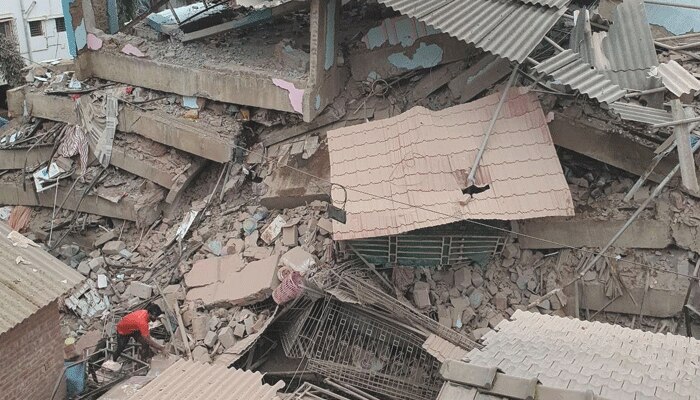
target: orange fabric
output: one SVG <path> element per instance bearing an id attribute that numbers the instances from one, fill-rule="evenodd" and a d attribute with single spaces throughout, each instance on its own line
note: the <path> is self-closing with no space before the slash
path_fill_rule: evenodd
<path id="1" fill-rule="evenodd" d="M 129 335 L 137 331 L 139 332 L 142 337 L 149 337 L 150 332 L 149 329 L 149 318 L 148 311 L 144 310 L 137 310 L 125 316 L 117 325 L 117 333 L 121 335 Z"/>

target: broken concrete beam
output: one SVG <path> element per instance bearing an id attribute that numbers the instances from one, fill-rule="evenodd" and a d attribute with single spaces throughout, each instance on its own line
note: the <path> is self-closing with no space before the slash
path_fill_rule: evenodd
<path id="1" fill-rule="evenodd" d="M 601 127 L 591 123 L 587 123 L 584 118 L 576 118 L 560 113 L 555 113 L 554 119 L 548 124 L 555 145 L 578 153 L 623 170 L 638 176 L 643 174 L 655 155 L 653 149 L 617 133 L 607 132 Z M 653 173 L 649 176 L 650 180 L 658 183 L 679 163 L 676 154 L 670 154 L 661 160 Z"/>
<path id="2" fill-rule="evenodd" d="M 400 44 L 392 46 L 379 48 L 372 50 L 366 50 L 350 55 L 349 60 L 351 66 L 353 78 L 358 81 L 386 79 L 397 76 L 409 71 L 433 67 L 472 57 L 480 52 L 474 47 L 443 33 L 422 37 L 409 47 L 404 47 Z"/>
<path id="3" fill-rule="evenodd" d="M 506 59 L 489 54 L 453 79 L 449 84 L 453 99 L 463 102 L 467 102 L 471 100 L 480 93 L 488 89 L 511 72 L 510 62 Z"/>
<path id="4" fill-rule="evenodd" d="M 543 218 L 522 221 L 518 221 L 516 230 L 524 235 L 518 238 L 520 249 L 550 249 L 563 247 L 551 242 L 561 243 L 566 246 L 583 247 L 603 247 L 615 233 L 625 224 L 626 220 L 615 221 L 583 220 L 578 219 L 564 220 L 553 218 Z M 616 246 L 630 248 L 663 249 L 674 243 L 671 237 L 670 222 L 661 220 L 636 220 L 616 242 Z"/>
<path id="5" fill-rule="evenodd" d="M 278 256 L 272 256 L 262 260 L 251 262 L 241 269 L 230 265 L 240 265 L 240 255 L 217 257 L 206 263 L 195 264 L 190 272 L 185 275 L 186 283 L 198 285 L 187 292 L 186 300 L 200 302 L 206 307 L 210 307 L 218 305 L 230 305 L 234 306 L 251 304 L 263 300 L 271 295 L 278 281 L 276 276 Z"/>
<path id="6" fill-rule="evenodd" d="M 127 196 L 114 203 L 96 194 L 88 194 L 81 200 L 82 191 L 74 190 L 69 192 L 70 182 L 62 182 L 57 191 L 53 188 L 39 193 L 34 192 L 33 182 L 27 182 L 26 191 L 22 187 L 20 173 L 11 176 L 5 175 L 0 182 L 0 204 L 11 205 L 37 206 L 54 208 L 54 198 L 66 199 L 63 209 L 74 210 L 79 207 L 77 211 L 108 217 L 137 222 L 139 226 L 152 224 L 158 217 L 161 211 L 161 203 L 165 197 L 165 191 L 161 189 L 154 189 L 150 194 L 145 194 L 142 198 Z"/>
<path id="7" fill-rule="evenodd" d="M 290 99 L 290 88 L 303 92 L 307 82 L 302 80 L 285 81 L 290 86 L 286 89 L 273 83 L 276 76 L 233 66 L 226 70 L 219 68 L 194 68 L 120 54 L 114 54 L 103 51 L 81 53 L 77 63 L 80 79 L 94 77 L 186 96 L 197 96 L 221 102 L 246 105 L 288 112 L 301 112 L 301 105 L 295 106 Z M 140 71 L 136 75 L 128 71 Z"/>
<path id="8" fill-rule="evenodd" d="M 677 288 L 673 290 L 654 288 L 649 288 L 645 296 L 644 292 L 644 288 L 628 288 L 629 294 L 624 295 L 608 305 L 611 299 L 606 296 L 605 285 L 601 283 L 589 282 L 581 284 L 580 307 L 583 309 L 596 310 L 600 310 L 607 305 L 605 311 L 613 313 L 621 313 L 626 314 L 639 315 L 640 311 L 640 299 L 644 298 L 643 307 L 641 313 L 646 316 L 662 318 L 667 318 L 675 316 L 682 311 L 688 286 L 688 280 L 683 281 L 679 279 Z M 630 295 L 637 301 L 631 300 Z"/>
<path id="9" fill-rule="evenodd" d="M 443 65 L 426 73 L 426 74 L 416 85 L 411 93 L 411 97 L 415 101 L 425 98 L 450 82 L 460 71 L 464 66 L 464 62 L 460 61 L 459 61 Z"/>
<path id="10" fill-rule="evenodd" d="M 122 132 L 133 133 L 162 144 L 217 162 L 228 162 L 233 158 L 234 150 L 232 139 L 200 124 L 159 111 L 144 112 L 127 105 L 119 111 L 117 129 Z M 22 115 L 25 100 L 29 114 L 35 117 L 72 124 L 76 124 L 75 103 L 68 97 L 55 96 L 29 91 L 29 89 L 18 88 L 8 91 L 8 108 L 13 115 Z"/>
<path id="11" fill-rule="evenodd" d="M 264 146 L 268 147 L 272 145 L 304 134 L 329 125 L 339 120 L 345 116 L 346 112 L 344 101 L 338 102 L 327 108 L 324 112 L 309 123 L 302 123 L 289 127 L 278 129 L 274 129 L 261 133 L 261 140 Z"/>
<path id="12" fill-rule="evenodd" d="M 300 154 L 290 157 L 286 164 L 309 173 L 305 174 L 280 165 L 263 181 L 268 187 L 268 191 L 260 200 L 261 205 L 271 209 L 280 209 L 293 208 L 304 205 L 316 200 L 330 202 L 330 187 L 326 182 L 330 179 L 330 163 L 327 145 L 323 145 L 309 158 L 304 160 Z M 316 179 L 311 176 L 319 177 L 324 180 Z"/>
<path id="13" fill-rule="evenodd" d="M 0 149 L 0 170 L 21 169 L 25 167 L 25 159 L 26 161 L 26 167 L 31 168 L 45 162 L 50 158 L 53 151 L 53 146 L 50 145 L 46 146 L 37 146 L 30 151 L 26 148 Z"/>
<path id="14" fill-rule="evenodd" d="M 178 199 L 185 189 L 189 187 L 204 169 L 207 165 L 208 161 L 201 158 L 194 158 L 188 169 L 183 173 L 173 178 L 173 183 L 165 200 L 167 204 L 174 204 L 177 199 Z"/>

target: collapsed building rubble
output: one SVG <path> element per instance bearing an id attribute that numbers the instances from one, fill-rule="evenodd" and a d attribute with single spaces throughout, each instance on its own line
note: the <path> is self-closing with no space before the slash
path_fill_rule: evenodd
<path id="1" fill-rule="evenodd" d="M 579 1 L 481 0 L 465 3 L 330 0 L 205 2 L 178 7 L 163 1 L 129 21 L 114 20 L 98 0 L 75 0 L 65 9 L 75 60 L 73 64 L 28 66 L 25 85 L 8 91 L 10 123 L 0 129 L 0 202 L 3 219 L 86 278 L 63 299 L 62 333 L 82 348 L 67 369 L 86 379 L 68 380 L 80 398 L 130 399 L 220 395 L 274 398 L 355 400 L 463 398 L 669 398 L 692 395 L 694 375 L 675 366 L 692 367 L 694 341 L 700 334 L 698 208 L 696 96 L 699 90 L 697 36 L 672 36 L 648 22 L 660 20 L 642 0 L 603 1 L 594 9 Z M 117 322 L 127 313 L 157 303 L 166 313 L 150 327 L 154 337 L 167 345 L 168 357 L 146 357 L 130 346 L 124 371 L 113 374 L 100 365 L 113 354 Z M 656 341 L 679 343 L 688 351 L 666 375 L 647 366 L 643 346 Z M 533 358 L 533 352 L 595 346 L 610 334 L 605 361 L 598 354 Z M 609 375 L 608 366 L 634 373 L 641 366 L 651 375 L 638 379 Z M 514 357 L 503 357 L 502 348 L 513 343 Z M 594 331 L 587 340 L 566 331 Z"/>

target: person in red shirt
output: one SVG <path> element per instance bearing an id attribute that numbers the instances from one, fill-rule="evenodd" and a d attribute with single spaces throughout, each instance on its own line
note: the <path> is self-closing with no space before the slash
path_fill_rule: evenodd
<path id="1" fill-rule="evenodd" d="M 117 360 L 126 347 L 131 338 L 145 346 L 149 346 L 158 351 L 163 351 L 164 347 L 153 340 L 150 336 L 149 321 L 156 321 L 163 312 L 159 306 L 155 304 L 150 304 L 144 309 L 135 311 L 123 317 L 116 326 L 117 334 L 117 346 L 112 359 L 112 364 L 114 367 Z"/>

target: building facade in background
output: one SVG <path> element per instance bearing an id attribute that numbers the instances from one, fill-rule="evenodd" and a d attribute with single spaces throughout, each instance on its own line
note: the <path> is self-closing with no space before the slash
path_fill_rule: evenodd
<path id="1" fill-rule="evenodd" d="M 72 58 L 69 51 L 66 29 L 61 0 L 1 0 L 0 5 L 0 35 L 8 35 L 13 37 L 18 45 L 21 54 L 27 63 L 31 61 L 36 62 L 59 59 L 68 59 Z"/>

